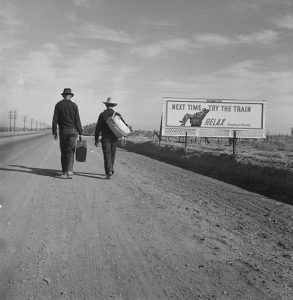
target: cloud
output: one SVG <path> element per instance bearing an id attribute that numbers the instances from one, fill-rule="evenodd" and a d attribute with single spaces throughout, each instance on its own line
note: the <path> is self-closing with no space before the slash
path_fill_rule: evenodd
<path id="1" fill-rule="evenodd" d="M 262 62 L 251 60 L 246 60 L 231 65 L 226 68 L 206 74 L 201 74 L 180 80 L 169 78 L 159 81 L 158 84 L 163 94 L 171 94 L 185 96 L 219 98 L 266 99 L 270 101 L 272 107 L 292 105 L 291 101 L 293 90 L 292 82 L 293 72 L 289 70 L 277 71 L 268 68 Z"/>
<path id="2" fill-rule="evenodd" d="M 12 27 L 16 27 L 21 25 L 21 23 L 17 18 L 15 14 L 16 13 L 15 10 L 14 6 L 8 2 L 6 2 L 3 7 L 0 11 L 0 21 L 1 29 L 3 30 L 7 30 L 11 28 Z"/>
<path id="3" fill-rule="evenodd" d="M 133 52 L 144 57 L 153 58 L 171 51 L 178 51 L 199 50 L 205 48 L 216 48 L 230 46 L 253 45 L 270 45 L 274 43 L 278 39 L 279 35 L 276 31 L 268 30 L 263 31 L 255 32 L 245 35 L 237 35 L 230 37 L 218 34 L 208 33 L 196 35 L 190 38 L 175 38 L 167 40 L 163 40 L 152 44 L 138 47 L 133 50 Z"/>
<path id="4" fill-rule="evenodd" d="M 62 34 L 58 35 L 58 38 L 64 40 L 71 41 L 78 38 L 82 39 L 97 40 L 102 40 L 110 42 L 112 42 L 124 44 L 130 44 L 134 42 L 135 40 L 131 38 L 131 37 L 127 32 L 120 30 L 116 30 L 105 27 L 97 24 L 89 23 L 87 22 L 80 26 L 76 33 L 70 33 Z"/>
<path id="5" fill-rule="evenodd" d="M 69 18 L 67 19 L 73 23 L 77 22 L 78 18 L 77 19 L 77 15 L 75 11 L 74 12 L 70 11 L 71 12 L 66 13 L 66 17 Z"/>
<path id="6" fill-rule="evenodd" d="M 136 23 L 140 25 L 141 25 L 157 27 L 169 27 L 174 26 L 174 24 L 170 22 L 159 20 L 145 19 L 141 19 L 137 22 Z"/>
<path id="7" fill-rule="evenodd" d="M 289 29 L 293 29 L 293 16 L 286 16 L 284 17 L 279 19 L 274 22 L 278 25 L 278 27 L 283 28 Z"/>
<path id="8" fill-rule="evenodd" d="M 212 34 L 209 33 L 205 34 L 201 34 L 194 37 L 193 39 L 196 43 L 198 47 L 207 47 L 220 46 L 224 46 L 232 44 L 234 42 L 233 39 L 229 38 L 228 37 L 216 34 Z"/>
<path id="9" fill-rule="evenodd" d="M 108 52 L 103 49 L 92 49 L 80 51 L 79 53 L 66 54 L 61 51 L 57 44 L 53 43 L 46 43 L 39 51 L 32 51 L 23 59 L 16 64 L 16 69 L 20 72 L 24 74 L 24 78 L 28 89 L 33 89 L 37 90 L 42 86 L 54 85 L 58 87 L 61 83 L 66 86 L 66 84 L 82 87 L 96 80 L 101 80 L 106 73 L 107 73 L 108 67 L 107 63 L 112 61 L 113 57 Z"/>
<path id="10" fill-rule="evenodd" d="M 159 56 L 161 54 L 165 53 L 169 51 L 184 51 L 191 48 L 191 43 L 192 42 L 187 39 L 183 39 L 177 38 L 179 39 L 175 39 L 165 40 L 160 42 L 145 46 L 138 47 L 133 50 L 133 52 L 139 55 L 150 58 Z"/>
<path id="11" fill-rule="evenodd" d="M 108 95 L 113 95 L 118 98 L 120 102 L 128 98 L 132 92 L 129 86 L 129 78 L 138 70 L 129 63 L 121 62 L 120 59 L 110 53 L 105 49 L 85 49 L 77 48 L 67 52 L 56 43 L 50 42 L 43 45 L 40 49 L 30 51 L 17 60 L 12 61 L 9 68 L 5 70 L 5 80 L 0 82 L 3 99 L 9 99 L 9 103 L 2 108 L 6 111 L 13 108 L 24 114 L 50 123 L 51 112 L 54 105 L 60 98 L 60 94 L 64 87 L 69 87 L 73 89 L 75 93 L 75 98 L 80 108 L 83 120 L 93 121 L 96 120 L 97 108 L 99 102 L 97 98 L 102 99 Z"/>
<path id="12" fill-rule="evenodd" d="M 267 8 L 280 11 L 286 11 L 291 8 L 292 8 L 292 2 L 289 0 L 245 0 L 247 1 L 239 0 L 230 0 L 232 1 L 227 1 L 227 5 L 225 6 L 225 10 L 226 10 L 239 13 L 241 16 L 249 14 L 250 15 L 254 15 L 258 14 Z"/>
<path id="13" fill-rule="evenodd" d="M 71 57 L 66 62 L 63 66 L 63 70 L 58 71 L 60 76 L 64 82 L 66 81 L 70 83 L 75 86 L 82 87 L 92 88 L 99 83 L 103 81 L 108 75 L 110 67 L 108 63 L 112 62 L 114 58 L 106 51 L 103 49 L 92 49 L 88 50 L 85 50 L 78 54 Z"/>
<path id="14" fill-rule="evenodd" d="M 225 98 L 238 97 L 249 97 L 258 98 L 260 95 L 259 88 L 263 86 L 262 78 L 262 74 L 258 61 L 247 60 L 228 66 L 227 68 L 205 74 L 201 74 L 180 80 L 176 80 L 168 78 L 158 83 L 164 90 L 168 90 L 172 93 L 187 94 L 195 96 L 195 93 L 200 96 L 205 97 L 221 97 Z"/>
<path id="15" fill-rule="evenodd" d="M 236 43 L 249 44 L 259 44 L 268 45 L 272 44 L 276 41 L 278 40 L 279 35 L 276 31 L 270 30 L 266 30 L 259 32 L 255 32 L 251 34 L 247 35 L 239 35 L 237 36 L 235 41 Z"/>
<path id="16" fill-rule="evenodd" d="M 82 25 L 78 27 L 78 29 L 74 32 L 69 32 L 62 34 L 55 35 L 59 40 L 64 42 L 69 45 L 78 46 L 77 40 L 80 39 L 95 40 L 100 41 L 98 40 L 104 41 L 123 44 L 131 44 L 136 41 L 126 32 L 121 30 L 116 30 L 112 29 L 96 24 L 86 22 Z"/>
<path id="17" fill-rule="evenodd" d="M 57 46 L 53 44 L 46 44 L 43 48 L 37 51 L 32 51 L 27 54 L 24 54 L 20 60 L 15 60 L 9 64 L 9 68 L 4 68 L 5 76 L 5 82 L 1 83 L 0 89 L 1 89 L 3 99 L 9 99 L 9 102 L 5 103 L 4 104 L 3 110 L 16 109 L 22 114 L 26 114 L 39 119 L 46 120 L 47 118 L 46 114 L 50 108 L 50 97 L 54 96 L 54 85 L 58 87 L 58 80 L 54 64 L 55 62 L 61 54 Z M 34 115 L 36 111 L 39 115 Z"/>
<path id="18" fill-rule="evenodd" d="M 268 45 L 272 44 L 277 40 L 279 36 L 278 32 L 271 30 L 265 30 L 263 31 L 259 31 L 255 32 L 245 35 L 236 35 L 232 37 L 228 37 L 216 34 L 205 34 L 199 35 L 194 37 L 194 40 L 198 43 L 198 47 L 215 47 L 231 45 L 239 45 L 243 44 L 252 45 Z"/>
<path id="19" fill-rule="evenodd" d="M 1 6 L 0 15 L 0 54 L 5 50 L 14 49 L 19 46 L 23 44 L 23 42 L 18 38 L 18 34 L 23 27 L 24 26 L 18 17 L 16 8 L 12 3 L 8 2 L 4 2 Z"/>
<path id="20" fill-rule="evenodd" d="M 72 0 L 72 1 L 75 6 L 88 9 L 93 7 L 94 6 L 98 4 L 100 4 L 104 1 L 102 0 Z"/>

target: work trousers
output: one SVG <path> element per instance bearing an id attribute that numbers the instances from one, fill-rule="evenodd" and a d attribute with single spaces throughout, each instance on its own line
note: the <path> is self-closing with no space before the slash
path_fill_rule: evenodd
<path id="1" fill-rule="evenodd" d="M 106 140 L 102 140 L 102 147 L 104 159 L 104 164 L 105 172 L 107 175 L 111 174 L 113 170 L 116 153 L 117 143 L 117 141 Z"/>
<path id="2" fill-rule="evenodd" d="M 75 149 L 76 145 L 76 140 L 78 136 L 78 133 L 76 129 L 64 129 L 59 131 L 60 148 L 61 152 L 61 160 L 62 172 L 65 173 L 69 172 L 73 172 L 74 158 Z"/>

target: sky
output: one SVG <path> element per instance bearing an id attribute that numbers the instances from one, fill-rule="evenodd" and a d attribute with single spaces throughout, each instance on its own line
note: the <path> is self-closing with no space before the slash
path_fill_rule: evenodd
<path id="1" fill-rule="evenodd" d="M 78 104 L 83 125 L 97 121 L 98 115 L 104 108 L 103 102 L 108 96 L 112 96 L 114 101 L 119 103 L 117 109 L 134 129 L 158 129 L 162 110 L 162 97 L 190 97 L 268 100 L 267 128 L 272 133 L 288 133 L 293 125 L 293 83 L 293 0 L 287 0 L 57 0 L 0 0 L 0 118 L 2 126 L 8 124 L 8 111 L 15 108 L 18 112 L 20 126 L 22 114 L 50 125 L 55 104 L 62 98 L 60 94 L 64 88 L 71 88 L 75 94 L 73 101 Z"/>

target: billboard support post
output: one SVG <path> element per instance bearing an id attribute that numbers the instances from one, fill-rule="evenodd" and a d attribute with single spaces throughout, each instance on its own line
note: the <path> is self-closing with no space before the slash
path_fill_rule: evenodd
<path id="1" fill-rule="evenodd" d="M 235 156 L 236 150 L 235 152 L 236 148 L 235 150 L 236 146 L 236 139 L 237 135 L 235 129 L 233 132 L 233 156 Z"/>
<path id="2" fill-rule="evenodd" d="M 161 143 L 162 137 L 162 128 L 163 116 L 161 116 L 160 126 L 159 135 L 159 143 Z"/>
<path id="3" fill-rule="evenodd" d="M 186 130 L 185 139 L 185 150 L 187 148 L 188 136 L 188 134 Z"/>

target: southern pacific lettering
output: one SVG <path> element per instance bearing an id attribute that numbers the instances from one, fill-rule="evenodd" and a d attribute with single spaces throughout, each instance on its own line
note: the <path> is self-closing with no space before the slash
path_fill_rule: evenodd
<path id="1" fill-rule="evenodd" d="M 207 120 L 206 118 L 205 125 L 214 126 L 222 126 L 226 125 L 223 123 L 227 120 L 225 119 L 220 119 L 212 118 L 208 118 Z"/>

